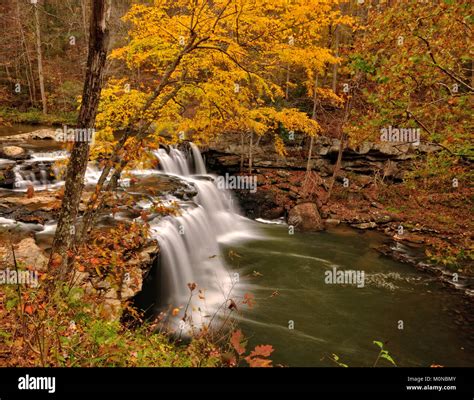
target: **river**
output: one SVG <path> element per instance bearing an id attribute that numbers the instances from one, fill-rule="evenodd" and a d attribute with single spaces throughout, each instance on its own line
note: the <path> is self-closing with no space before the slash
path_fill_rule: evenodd
<path id="1" fill-rule="evenodd" d="M 450 366 L 472 366 L 474 361 L 472 330 L 462 322 L 459 314 L 464 306 L 461 296 L 446 289 L 430 275 L 418 271 L 412 266 L 396 262 L 380 255 L 374 248 L 384 240 L 383 235 L 373 232 L 359 232 L 346 227 L 320 233 L 297 233 L 289 236 L 287 226 L 258 224 L 266 238 L 225 247 L 240 255 L 226 258 L 229 263 L 241 276 L 247 290 L 255 296 L 256 303 L 253 309 L 243 311 L 239 325 L 249 340 L 249 345 L 271 344 L 275 350 L 272 356 L 275 364 L 294 366 L 335 366 L 329 356 L 334 353 L 348 366 L 373 366 L 379 349 L 373 344 L 373 340 L 381 340 L 399 366 L 428 366 L 435 364 Z M 342 270 L 361 270 L 365 272 L 365 286 L 360 288 L 355 285 L 325 284 L 325 272 L 335 267 Z M 391 365 L 383 359 L 378 365 Z"/>

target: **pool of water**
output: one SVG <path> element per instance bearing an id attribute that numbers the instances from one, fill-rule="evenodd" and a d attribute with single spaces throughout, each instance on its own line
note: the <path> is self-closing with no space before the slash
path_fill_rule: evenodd
<path id="1" fill-rule="evenodd" d="M 450 366 L 474 366 L 474 360 L 472 328 L 462 318 L 466 305 L 462 296 L 445 288 L 431 276 L 418 271 L 412 266 L 399 263 L 380 255 L 374 248 L 384 240 L 384 236 L 374 232 L 360 232 L 342 228 L 326 232 L 289 235 L 287 226 L 259 224 L 266 238 L 226 247 L 225 253 L 231 250 L 240 255 L 227 260 L 240 275 L 248 291 L 255 295 L 256 305 L 242 313 L 239 326 L 249 339 L 249 347 L 259 344 L 271 344 L 275 349 L 272 358 L 275 364 L 294 366 L 328 366 L 335 365 L 329 358 L 332 353 L 338 355 L 341 361 L 350 366 L 373 366 L 379 349 L 373 344 L 374 340 L 382 341 L 398 366 L 428 366 L 435 364 Z M 326 272 L 335 267 L 339 270 L 364 271 L 364 286 L 359 288 L 355 285 L 326 283 Z M 377 365 L 388 366 L 388 362 L 381 360 Z"/>

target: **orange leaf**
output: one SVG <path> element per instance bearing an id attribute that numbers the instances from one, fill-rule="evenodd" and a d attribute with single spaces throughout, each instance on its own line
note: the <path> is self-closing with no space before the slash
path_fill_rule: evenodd
<path id="1" fill-rule="evenodd" d="M 30 315 L 33 314 L 33 308 L 32 306 L 28 304 L 29 305 L 25 305 L 24 310 L 26 313 Z"/>
<path id="2" fill-rule="evenodd" d="M 259 345 L 261 346 L 256 346 L 254 350 L 251 352 L 250 357 L 254 357 L 258 356 L 265 357 L 269 357 L 274 350 L 272 346 L 270 345 Z"/>
<path id="3" fill-rule="evenodd" d="M 236 330 L 238 331 L 233 332 L 231 336 L 230 342 L 233 347 L 239 355 L 242 355 L 245 351 L 245 347 L 243 347 L 241 343 L 243 338 L 242 332 L 240 330 Z"/>
<path id="4" fill-rule="evenodd" d="M 90 261 L 93 265 L 97 265 L 100 264 L 100 260 L 97 258 L 91 258 Z"/>
<path id="5" fill-rule="evenodd" d="M 272 360 L 261 358 L 255 357 L 257 358 L 252 358 L 249 356 L 245 358 L 250 367 L 271 367 L 272 361 Z"/>

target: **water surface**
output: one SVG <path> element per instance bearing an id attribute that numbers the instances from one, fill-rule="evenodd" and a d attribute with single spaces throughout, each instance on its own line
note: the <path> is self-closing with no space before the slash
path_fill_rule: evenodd
<path id="1" fill-rule="evenodd" d="M 386 341 L 386 347 L 399 366 L 429 366 L 434 363 L 449 366 L 474 366 L 472 332 L 459 315 L 465 306 L 461 296 L 446 289 L 431 276 L 418 271 L 412 266 L 399 263 L 382 256 L 373 248 L 385 238 L 376 232 L 359 233 L 350 229 L 338 229 L 331 232 L 297 234 L 289 235 L 287 226 L 260 225 L 268 238 L 228 247 L 242 256 L 227 260 L 241 274 L 256 299 L 254 308 L 244 312 L 239 326 L 250 339 L 249 345 L 270 344 L 276 349 L 272 357 L 274 363 L 292 366 L 334 366 L 327 356 L 335 352 L 348 366 L 373 366 L 378 352 L 373 340 Z M 335 266 L 344 270 L 363 270 L 365 274 L 365 287 L 359 288 L 352 285 L 325 284 L 325 272 Z M 289 329 L 290 320 L 294 322 L 294 329 Z M 383 359 L 379 365 L 389 365 Z M 404 329 L 398 329 L 401 321 Z"/>

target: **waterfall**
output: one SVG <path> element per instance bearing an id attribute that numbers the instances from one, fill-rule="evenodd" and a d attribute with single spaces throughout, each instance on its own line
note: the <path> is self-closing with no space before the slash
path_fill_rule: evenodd
<path id="1" fill-rule="evenodd" d="M 189 309 L 186 314 L 189 319 L 191 315 L 193 327 L 198 327 L 209 322 L 218 309 L 225 305 L 227 299 L 234 290 L 238 290 L 227 269 L 220 250 L 220 243 L 257 236 L 248 221 L 239 215 L 229 192 L 217 188 L 214 182 L 215 176 L 206 175 L 206 169 L 200 152 L 197 146 L 191 144 L 192 161 L 181 151 L 172 147 L 169 153 L 162 149 L 155 152 L 163 172 L 179 175 L 183 179 L 197 187 L 198 194 L 195 199 L 196 206 L 183 208 L 181 216 L 153 220 L 151 224 L 152 236 L 158 240 L 161 250 L 161 270 L 156 278 L 159 283 L 160 305 L 155 311 L 180 308 L 180 312 L 170 323 L 175 327 L 182 320 L 190 294 L 188 283 L 196 283 L 204 296 L 194 296 L 192 300 L 193 313 Z M 191 175 L 183 166 L 194 166 L 194 172 L 200 177 Z M 180 326 L 180 330 L 185 331 L 192 328 Z"/>
<path id="2" fill-rule="evenodd" d="M 180 150 L 171 147 L 169 155 L 165 149 L 159 149 L 156 151 L 154 153 L 160 161 L 160 165 L 162 170 L 166 173 L 185 176 L 190 174 L 190 171 L 187 158 Z"/>
<path id="3" fill-rule="evenodd" d="M 191 150 L 193 155 L 194 163 L 196 174 L 202 175 L 207 173 L 207 171 L 205 165 L 198 147 L 193 143 L 190 143 Z"/>
<path id="4" fill-rule="evenodd" d="M 17 163 L 12 170 L 14 177 L 13 188 L 18 191 L 25 191 L 29 186 L 33 186 L 36 191 L 43 190 L 61 185 L 64 183 L 53 178 L 52 172 L 56 170 L 54 163 L 56 161 L 66 159 L 69 154 L 65 151 L 52 151 L 50 152 L 35 152 L 31 154 L 31 158 Z"/>
<path id="5" fill-rule="evenodd" d="M 153 279 L 151 290 L 153 297 L 146 308 L 152 303 L 154 313 L 180 310 L 167 319 L 172 329 L 187 333 L 192 329 L 207 325 L 217 315 L 215 322 L 219 320 L 219 310 L 225 309 L 229 298 L 241 295 L 242 286 L 235 281 L 235 276 L 228 271 L 220 248 L 221 244 L 258 237 L 250 221 L 240 215 L 231 194 L 226 190 L 218 188 L 215 176 L 207 173 L 203 158 L 197 146 L 190 143 L 190 150 L 185 152 L 173 147 L 168 150 L 160 149 L 153 152 L 159 161 L 159 170 L 134 170 L 130 172 L 138 176 L 157 174 L 170 174 L 196 188 L 197 194 L 192 201 L 184 201 L 168 195 L 167 200 L 180 202 L 180 215 L 163 217 L 159 215 L 149 222 L 151 236 L 160 243 L 160 262 L 154 270 L 157 274 Z M 30 184 L 37 190 L 43 190 L 63 185 L 64 181 L 54 179 L 55 160 L 67 158 L 68 152 L 55 152 L 33 153 L 30 159 L 15 165 L 13 169 L 15 190 L 25 191 Z M 100 169 L 93 163 L 89 163 L 85 176 L 86 186 L 96 183 L 101 173 Z M 57 224 L 53 223 L 45 227 L 38 237 L 46 237 L 53 234 Z M 187 308 L 191 292 L 188 285 L 192 283 L 198 284 L 193 294 L 191 305 Z M 192 319 L 192 324 L 184 328 L 179 326 L 186 314 L 187 320 Z M 151 207 L 151 202 L 142 201 L 138 206 L 144 208 Z"/>

